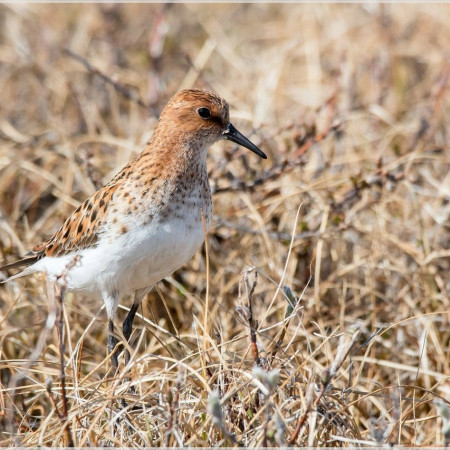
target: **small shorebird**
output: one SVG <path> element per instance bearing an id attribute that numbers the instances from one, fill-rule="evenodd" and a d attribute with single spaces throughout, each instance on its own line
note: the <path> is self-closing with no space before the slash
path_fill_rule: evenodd
<path id="1" fill-rule="evenodd" d="M 0 270 L 26 266 L 24 270 L 5 281 L 11 280 L 37 272 L 44 272 L 50 280 L 57 281 L 77 255 L 80 260 L 66 274 L 67 289 L 91 293 L 103 299 L 109 320 L 108 351 L 112 353 L 117 344 L 113 324 L 120 298 L 127 293 L 134 293 L 134 302 L 123 324 L 123 334 L 127 342 L 131 336 L 134 317 L 142 300 L 157 282 L 168 276 L 192 258 L 205 239 L 203 222 L 209 227 L 212 210 L 211 194 L 206 166 L 206 154 L 210 145 L 219 140 L 226 139 L 243 146 L 265 159 L 266 155 L 234 127 L 229 120 L 229 105 L 222 99 L 210 91 L 192 89 L 179 92 L 172 98 L 164 109 L 151 139 L 144 151 L 123 168 L 111 181 L 89 198 L 71 214 L 53 237 L 32 249 L 24 258 L 4 266 Z M 118 369 L 117 351 L 111 355 L 112 367 Z M 126 350 L 125 355 L 127 364 L 130 356 Z"/>

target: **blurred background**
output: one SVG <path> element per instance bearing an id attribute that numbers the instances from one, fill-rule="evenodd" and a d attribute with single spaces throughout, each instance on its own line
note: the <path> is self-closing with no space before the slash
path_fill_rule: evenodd
<path id="1" fill-rule="evenodd" d="M 449 422 L 450 168 L 449 136 L 450 6 L 445 4 L 244 4 L 0 4 L 0 252 L 2 261 L 11 261 L 58 230 L 66 216 L 146 146 L 167 99 L 182 88 L 201 87 L 214 90 L 229 102 L 232 123 L 270 156 L 266 162 L 226 141 L 215 145 L 209 153 L 208 166 L 214 202 L 214 218 L 208 238 L 208 256 L 204 249 L 186 266 L 151 292 L 139 312 L 133 346 L 137 348 L 132 369 L 137 394 L 126 393 L 106 370 L 106 316 L 98 300 L 69 293 L 65 295 L 67 418 L 61 412 L 61 385 L 57 333 L 45 326 L 51 305 L 42 276 L 35 276 L 0 286 L 1 346 L 0 432 L 2 445 L 65 445 L 69 428 L 76 445 L 167 446 L 274 446 L 286 444 L 332 446 L 395 443 L 407 446 L 443 445 L 450 441 Z M 278 387 L 265 397 L 252 380 L 255 363 L 266 372 L 276 370 Z M 141 409 L 129 410 L 125 419 L 113 426 L 111 400 L 122 396 Z M 251 302 L 259 361 L 251 350 L 248 314 Z M 224 415 L 215 417 L 210 392 L 218 390 Z M 258 276 L 253 296 L 246 290 L 256 271 Z M 333 381 L 323 384 L 323 372 L 331 369 Z M 120 314 L 125 315 L 131 301 L 125 299 Z M 306 423 L 298 425 L 306 411 Z"/>

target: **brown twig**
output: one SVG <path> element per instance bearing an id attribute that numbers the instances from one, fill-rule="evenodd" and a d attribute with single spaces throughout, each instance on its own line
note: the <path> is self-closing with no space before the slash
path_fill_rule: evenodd
<path id="1" fill-rule="evenodd" d="M 253 320 L 253 316 L 252 301 L 254 291 L 256 287 L 257 281 L 257 272 L 255 272 L 255 279 L 249 291 L 249 284 L 248 275 L 246 275 L 246 284 L 248 295 L 248 305 L 249 311 L 248 320 L 250 332 L 252 353 L 254 361 L 257 366 L 261 366 L 261 361 L 259 355 L 256 338 L 256 333 L 255 324 Z"/>
<path id="2" fill-rule="evenodd" d="M 439 108 L 446 90 L 450 74 L 450 62 L 446 61 L 439 75 L 431 88 L 430 97 L 430 104 L 423 116 L 420 119 L 420 125 L 407 150 L 407 154 L 413 151 L 421 140 L 424 139 L 428 142 L 430 140 L 436 127 L 437 116 L 444 110 Z"/>
<path id="3" fill-rule="evenodd" d="M 309 414 L 312 409 L 312 402 L 308 400 L 307 404 L 306 409 L 302 415 L 300 416 L 295 429 L 291 434 L 288 445 L 291 446 L 295 445 L 295 443 L 300 432 L 303 426 L 304 425 Z M 320 394 L 316 397 L 316 402 L 315 400 L 314 405 L 317 405 L 323 395 L 323 393 L 326 391 L 323 389 Z"/>
<path id="4" fill-rule="evenodd" d="M 53 383 L 52 382 L 52 378 L 48 377 L 46 384 L 46 389 L 53 407 L 57 416 L 60 420 L 63 420 L 63 415 L 60 411 L 57 401 L 54 394 L 52 390 Z"/>
<path id="5" fill-rule="evenodd" d="M 267 448 L 268 446 L 268 429 L 269 425 L 270 417 L 267 406 L 266 408 L 265 415 L 263 426 L 263 437 L 262 446 L 263 448 Z"/>
<path id="6" fill-rule="evenodd" d="M 291 434 L 289 442 L 290 447 L 294 445 L 302 428 L 306 421 L 309 414 L 312 410 L 317 408 L 322 398 L 329 387 L 334 377 L 344 361 L 347 357 L 353 348 L 357 338 L 359 335 L 359 329 L 357 327 L 341 335 L 334 360 L 331 366 L 323 371 L 320 382 L 321 382 L 321 387 L 319 393 L 313 402 L 309 401 L 303 414 L 300 416 L 295 429 Z"/>
<path id="7" fill-rule="evenodd" d="M 289 446 L 293 446 L 302 428 L 306 421 L 309 414 L 312 410 L 317 408 L 320 402 L 331 382 L 332 378 L 330 369 L 325 369 L 322 374 L 321 381 L 321 388 L 318 395 L 313 402 L 308 402 L 306 409 L 302 415 L 300 416 L 295 429 L 291 434 L 289 442 Z"/>
<path id="8" fill-rule="evenodd" d="M 66 267 L 62 274 L 57 277 L 57 286 L 59 283 L 59 291 L 57 295 L 60 311 L 57 327 L 59 341 L 60 363 L 61 392 L 62 396 L 62 413 L 59 415 L 63 423 L 67 444 L 68 447 L 74 447 L 74 444 L 70 427 L 68 421 L 68 409 L 66 391 L 66 381 L 64 357 L 65 348 L 63 331 L 64 317 L 64 305 L 63 300 L 65 291 L 67 287 L 67 273 L 80 261 L 80 256 L 76 255 Z"/>
<path id="9" fill-rule="evenodd" d="M 38 358 L 41 354 L 53 329 L 56 319 L 56 312 L 53 285 L 47 280 L 47 287 L 48 313 L 44 328 L 40 334 L 38 340 L 29 357 L 28 361 L 23 370 L 13 375 L 9 384 L 9 388 L 11 392 L 10 397 L 10 401 L 11 405 L 10 409 L 11 413 L 7 422 L 7 427 L 14 442 L 16 439 L 14 428 L 15 410 L 19 408 L 16 405 L 16 396 L 18 395 L 16 391 L 18 385 L 25 376 L 26 371 L 30 369 L 37 361 Z"/>
<path id="10" fill-rule="evenodd" d="M 271 364 L 272 364 L 277 353 L 282 346 L 291 318 L 291 316 L 297 306 L 299 299 L 295 297 L 290 287 L 288 286 L 284 286 L 283 291 L 286 298 L 288 302 L 288 306 L 286 307 L 283 324 L 283 327 L 278 334 L 272 341 L 272 349 L 269 351 L 270 355 L 270 360 Z"/>
<path id="11" fill-rule="evenodd" d="M 148 52 L 151 62 L 151 66 L 148 75 L 148 87 L 147 102 L 152 106 L 157 104 L 162 85 L 161 79 L 162 65 L 164 53 L 164 46 L 169 28 L 167 21 L 167 11 L 173 5 L 169 4 L 162 4 L 160 8 L 154 13 L 152 29 L 148 41 Z"/>
<path id="12" fill-rule="evenodd" d="M 399 182 L 404 179 L 405 175 L 403 171 L 388 171 L 383 168 L 379 168 L 373 175 L 369 175 L 362 179 L 352 178 L 353 187 L 346 192 L 338 202 L 332 202 L 333 209 L 338 213 L 343 211 L 354 205 L 361 197 L 361 192 L 374 186 L 382 187 L 385 183 L 389 182 L 395 185 Z M 381 160 L 378 165 L 381 166 Z"/>
<path id="13" fill-rule="evenodd" d="M 342 123 L 339 122 L 335 122 L 324 131 L 310 138 L 291 155 L 282 161 L 263 173 L 263 175 L 252 181 L 242 181 L 234 178 L 229 186 L 219 187 L 217 185 L 211 186 L 212 193 L 215 194 L 245 190 L 252 191 L 257 187 L 268 181 L 277 179 L 277 178 L 290 172 L 297 167 L 303 159 L 304 153 L 311 148 L 313 144 L 317 143 L 323 140 L 332 132 L 338 129 Z"/>
<path id="14" fill-rule="evenodd" d="M 114 89 L 118 92 L 124 97 L 134 102 L 143 108 L 149 111 L 149 106 L 134 92 L 124 86 L 120 83 L 113 80 L 108 76 L 103 73 L 98 69 L 94 67 L 91 63 L 84 58 L 68 48 L 64 48 L 63 51 L 69 56 L 80 63 L 86 68 L 88 72 L 93 74 L 99 77 L 106 83 L 112 85 Z"/>
<path id="15" fill-rule="evenodd" d="M 294 152 L 293 157 L 294 159 L 298 159 L 300 157 L 315 144 L 323 140 L 332 132 L 337 130 L 341 126 L 341 122 L 335 121 L 328 126 L 325 130 L 311 137 L 302 145 Z"/>
<path id="16" fill-rule="evenodd" d="M 244 282 L 247 293 L 247 306 L 243 306 L 242 304 L 235 309 L 245 322 L 247 322 L 250 330 L 250 345 L 255 367 L 262 367 L 261 359 L 259 355 L 256 332 L 258 324 L 254 322 L 252 304 L 253 295 L 257 282 L 257 273 L 255 270 L 255 277 L 252 285 L 250 286 L 249 278 L 248 276 L 250 272 L 254 271 L 254 268 L 250 268 L 243 272 L 239 286 L 239 299 L 241 299 L 242 285 Z M 259 394 L 257 394 L 255 398 L 255 408 L 258 409 L 260 405 Z"/>
<path id="17" fill-rule="evenodd" d="M 296 234 L 293 237 L 291 233 L 280 231 L 272 231 L 265 229 L 263 232 L 276 241 L 306 240 L 311 239 L 330 237 L 337 233 L 342 232 L 342 229 L 329 229 L 325 231 L 307 231 Z M 225 219 L 216 215 L 213 215 L 213 220 L 216 224 L 216 228 L 221 226 L 248 234 L 253 235 L 261 235 L 262 231 L 259 229 L 254 229 L 234 221 Z"/>
<path id="18" fill-rule="evenodd" d="M 251 349 L 254 361 L 256 366 L 260 367 L 262 366 L 257 344 L 257 339 L 256 335 L 257 323 L 254 322 L 253 317 L 252 301 L 254 292 L 257 284 L 257 272 L 255 271 L 255 275 L 254 280 L 252 285 L 250 287 L 249 277 L 249 273 L 255 269 L 251 268 L 245 271 L 244 271 L 239 288 L 239 297 L 241 297 L 241 288 L 242 280 L 245 284 L 247 295 L 247 301 L 248 299 L 247 307 L 243 307 L 241 306 L 236 308 L 237 312 L 248 322 L 250 333 L 250 341 Z"/>
<path id="19" fill-rule="evenodd" d="M 169 416 L 166 429 L 164 447 L 172 447 L 173 435 L 174 427 L 176 423 L 176 413 L 179 407 L 179 400 L 181 388 L 183 373 L 181 369 L 177 378 L 175 389 L 175 393 L 172 397 L 172 393 L 173 392 L 169 391 L 168 396 Z"/>
<path id="20" fill-rule="evenodd" d="M 101 175 L 91 162 L 91 157 L 92 159 L 93 154 L 92 150 L 81 149 L 78 155 L 82 166 L 88 178 L 92 183 L 97 190 L 101 188 L 104 184 L 102 180 Z"/>

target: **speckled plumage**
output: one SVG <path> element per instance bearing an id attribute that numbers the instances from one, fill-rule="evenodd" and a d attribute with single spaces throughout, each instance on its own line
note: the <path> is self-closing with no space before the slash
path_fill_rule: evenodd
<path id="1" fill-rule="evenodd" d="M 52 238 L 32 249 L 23 259 L 2 268 L 29 266 L 11 279 L 37 272 L 44 272 L 55 281 L 77 254 L 81 260 L 67 273 L 67 289 L 91 292 L 103 298 L 110 321 L 110 331 L 121 295 L 135 291 L 135 300 L 128 318 L 129 332 L 124 322 L 124 334 L 128 340 L 135 312 L 141 300 L 156 282 L 167 276 L 191 259 L 204 240 L 202 213 L 208 228 L 211 216 L 211 196 L 206 167 L 206 154 L 209 146 L 219 139 L 229 139 L 248 148 L 262 157 L 266 156 L 230 124 L 228 104 L 214 93 L 193 89 L 180 92 L 171 99 L 163 111 L 152 138 L 143 152 L 122 169 L 112 180 L 78 207 Z M 110 338 L 109 347 L 115 347 L 115 338 Z"/>

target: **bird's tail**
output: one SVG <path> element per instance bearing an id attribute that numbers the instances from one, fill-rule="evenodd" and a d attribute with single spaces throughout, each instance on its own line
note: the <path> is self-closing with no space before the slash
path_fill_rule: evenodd
<path id="1" fill-rule="evenodd" d="M 0 267 L 0 271 L 2 271 L 21 267 L 26 266 L 26 268 L 17 274 L 12 276 L 1 282 L 2 283 L 10 281 L 27 275 L 35 271 L 30 267 L 41 257 L 31 252 L 23 258 L 19 260 L 5 265 Z"/>

